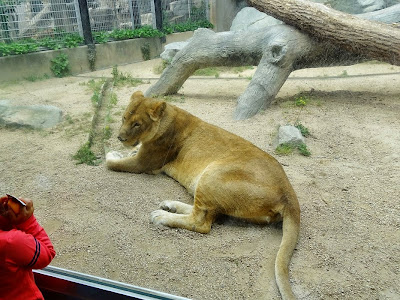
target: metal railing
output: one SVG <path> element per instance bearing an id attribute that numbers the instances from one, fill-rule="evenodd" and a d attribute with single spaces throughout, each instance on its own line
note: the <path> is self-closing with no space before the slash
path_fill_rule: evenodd
<path id="1" fill-rule="evenodd" d="M 111 280 L 104 278 L 51 266 L 48 266 L 41 270 L 34 270 L 35 281 L 37 285 L 42 292 L 46 300 L 68 299 L 73 300 L 85 299 L 86 300 L 127 300 L 131 299 L 144 300 L 190 300 L 187 298 L 173 295 L 162 292 L 131 285 L 116 281 Z"/>
<path id="2" fill-rule="evenodd" d="M 79 5 L 79 0 L 0 0 L 0 43 L 7 43 L 30 39 L 39 39 L 48 38 L 55 39 L 71 34 L 78 34 L 83 38 L 83 30 Z M 109 32 L 116 29 L 134 29 L 145 25 L 157 28 L 164 25 L 177 24 L 190 20 L 197 21 L 201 18 L 208 18 L 209 0 L 178 0 L 174 1 L 168 0 L 86 0 L 88 9 L 91 28 L 91 32 Z M 156 11 L 157 5 L 161 7 L 162 14 L 158 15 Z M 156 20 L 161 17 L 162 21 L 158 20 L 159 27 Z"/>

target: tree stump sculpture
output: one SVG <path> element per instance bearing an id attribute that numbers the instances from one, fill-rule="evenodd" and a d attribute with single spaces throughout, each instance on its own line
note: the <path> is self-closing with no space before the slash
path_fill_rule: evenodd
<path id="1" fill-rule="evenodd" d="M 357 63 L 367 59 L 375 59 L 385 61 L 395 65 L 400 65 L 400 30 L 393 26 L 378 22 L 361 19 L 365 18 L 391 23 L 400 21 L 400 4 L 376 12 L 360 15 L 361 18 L 336 11 L 320 4 L 299 0 L 272 1 L 266 0 L 248 0 L 250 4 L 284 21 L 287 24 L 269 26 L 260 30 L 244 31 L 233 31 L 217 33 L 207 29 L 198 29 L 187 45 L 175 55 L 169 66 L 163 72 L 159 80 L 146 91 L 145 96 L 176 94 L 186 80 L 190 76 L 198 69 L 213 66 L 230 66 L 259 65 L 250 83 L 243 94 L 239 96 L 234 114 L 234 118 L 238 120 L 252 117 L 259 111 L 268 107 L 292 71 L 304 68 L 338 65 L 347 65 Z M 309 36 L 291 25 L 296 26 L 305 32 L 309 32 Z M 363 31 L 364 26 L 369 33 Z"/>

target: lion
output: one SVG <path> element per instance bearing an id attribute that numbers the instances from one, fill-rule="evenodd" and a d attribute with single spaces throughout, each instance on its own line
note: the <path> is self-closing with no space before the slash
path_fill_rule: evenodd
<path id="1" fill-rule="evenodd" d="M 271 156 L 248 141 L 216 126 L 210 124 L 175 106 L 153 98 L 146 98 L 141 91 L 132 94 L 130 103 L 124 112 L 118 138 L 124 146 L 136 148 L 137 153 L 132 156 L 123 157 L 117 152 L 109 152 L 106 156 L 106 164 L 109 170 L 127 172 L 156 174 L 162 172 L 173 178 L 186 188 L 194 198 L 193 206 L 177 201 L 163 201 L 160 205 L 160 209 L 153 211 L 150 218 L 152 223 L 189 230 L 201 233 L 208 233 L 217 215 L 227 215 L 260 224 L 282 221 L 283 234 L 281 244 L 276 257 L 275 266 L 275 277 L 282 299 L 294 299 L 289 280 L 288 266 L 298 239 L 300 224 L 300 209 L 297 197 L 281 165 Z"/>

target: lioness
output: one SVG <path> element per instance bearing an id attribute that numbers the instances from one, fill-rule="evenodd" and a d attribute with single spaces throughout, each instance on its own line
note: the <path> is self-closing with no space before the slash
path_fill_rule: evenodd
<path id="1" fill-rule="evenodd" d="M 202 233 L 208 233 L 217 215 L 223 214 L 240 218 L 257 223 L 266 223 L 283 221 L 283 237 L 275 262 L 275 277 L 283 299 L 295 299 L 289 283 L 288 266 L 298 238 L 300 222 L 300 209 L 296 195 L 281 165 L 271 156 L 244 139 L 222 129 L 207 123 L 179 108 L 162 101 L 144 97 L 142 92 L 135 92 L 131 97 L 131 101 L 124 113 L 118 138 L 125 146 L 132 147 L 139 146 L 136 156 L 122 157 L 116 152 L 109 152 L 106 157 L 107 167 L 112 170 L 139 173 L 156 173 L 163 172 L 181 183 L 195 197 L 193 206 L 177 201 L 163 201 L 160 205 L 161 210 L 156 210 L 151 213 L 151 221 L 155 224 L 183 228 Z"/>

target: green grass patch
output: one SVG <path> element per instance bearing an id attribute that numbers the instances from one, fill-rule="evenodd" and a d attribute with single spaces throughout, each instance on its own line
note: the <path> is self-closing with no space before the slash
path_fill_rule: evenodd
<path id="1" fill-rule="evenodd" d="M 310 136 L 310 132 L 308 128 L 301 124 L 302 123 L 297 122 L 294 126 L 298 129 L 300 130 L 301 134 L 305 137 L 306 137 Z"/>
<path id="2" fill-rule="evenodd" d="M 286 143 L 276 146 L 275 153 L 279 155 L 288 155 L 292 154 L 294 149 L 293 145 Z"/>
<path id="3" fill-rule="evenodd" d="M 296 145 L 289 143 L 285 143 L 278 145 L 275 150 L 275 152 L 278 156 L 279 155 L 285 156 L 290 155 L 296 150 L 302 155 L 307 157 L 311 155 L 311 152 L 309 151 L 307 147 L 304 143 Z"/>
<path id="4" fill-rule="evenodd" d="M 185 102 L 185 98 L 184 95 L 170 96 L 172 95 L 165 95 L 167 96 L 163 96 L 162 99 L 167 102 L 183 103 Z"/>
<path id="5" fill-rule="evenodd" d="M 47 74 L 42 74 L 44 75 L 33 75 L 25 77 L 23 78 L 26 80 L 32 82 L 40 81 L 45 80 L 50 78 L 51 77 Z"/>
<path id="6" fill-rule="evenodd" d="M 85 164 L 93 166 L 95 166 L 99 165 L 101 161 L 100 160 L 91 150 L 89 142 L 87 142 L 80 147 L 75 155 L 72 155 L 73 159 L 77 161 L 76 164 Z"/>
<path id="7" fill-rule="evenodd" d="M 311 152 L 308 149 L 306 145 L 306 143 L 305 145 L 304 143 L 299 145 L 298 144 L 297 149 L 301 155 L 306 156 L 306 157 L 311 156 Z"/>
<path id="8" fill-rule="evenodd" d="M 210 68 L 205 68 L 196 70 L 193 75 L 198 76 L 213 76 L 217 78 L 219 77 L 219 70 L 217 68 L 209 67 Z"/>
<path id="9" fill-rule="evenodd" d="M 67 55 L 63 53 L 62 53 L 59 55 L 51 60 L 51 70 L 55 76 L 61 78 L 66 76 L 70 74 L 70 65 L 69 60 Z"/>
<path id="10" fill-rule="evenodd" d="M 135 87 L 139 85 L 145 83 L 141 80 L 133 77 L 129 74 L 122 74 L 124 73 L 118 71 L 118 66 L 114 66 L 112 70 L 113 82 L 114 86 L 128 86 Z"/>
<path id="11" fill-rule="evenodd" d="M 91 79 L 86 84 L 88 87 L 93 93 L 91 97 L 91 101 L 94 106 L 98 106 L 100 99 L 101 99 L 102 87 L 106 80 L 104 79 L 97 80 Z"/>

